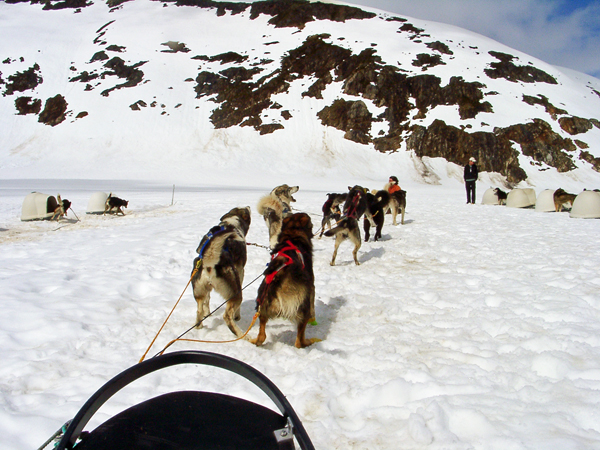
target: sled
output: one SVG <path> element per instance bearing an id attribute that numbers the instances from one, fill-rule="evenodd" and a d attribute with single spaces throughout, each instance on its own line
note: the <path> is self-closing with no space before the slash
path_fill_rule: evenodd
<path id="1" fill-rule="evenodd" d="M 135 449 L 154 450 L 198 449 L 295 450 L 297 442 L 301 450 L 315 450 L 297 415 L 283 394 L 265 375 L 241 361 L 219 354 L 197 351 L 181 351 L 155 357 L 140 363 L 120 373 L 102 387 L 88 400 L 69 424 L 55 449 L 96 450 L 131 450 Z M 163 394 L 133 406 L 112 417 L 89 433 L 82 431 L 91 418 L 106 401 L 121 389 L 136 380 L 155 371 L 180 364 L 193 364 L 217 367 L 237 374 L 259 387 L 279 409 L 280 413 L 253 402 L 223 394 L 200 391 L 182 391 Z"/>

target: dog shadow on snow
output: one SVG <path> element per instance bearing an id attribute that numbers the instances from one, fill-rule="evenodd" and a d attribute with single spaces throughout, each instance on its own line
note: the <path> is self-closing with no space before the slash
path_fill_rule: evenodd
<path id="1" fill-rule="evenodd" d="M 337 320 L 337 316 L 340 310 L 347 303 L 347 299 L 343 297 L 331 297 L 327 303 L 320 300 L 317 291 L 317 297 L 315 301 L 316 325 L 309 324 L 306 329 L 307 338 L 316 338 L 323 341 L 327 339 L 331 329 L 331 325 Z M 285 319 L 270 319 L 266 325 L 267 340 L 260 347 L 266 350 L 272 350 L 278 342 L 294 348 L 297 333 L 296 325 Z M 210 339 L 214 336 L 215 340 L 223 339 L 224 332 L 226 339 L 235 339 L 234 335 L 229 331 L 222 318 L 222 313 L 212 316 L 213 320 L 206 320 L 203 330 L 209 332 L 200 339 Z M 241 318 L 237 325 L 245 332 L 248 328 L 255 313 L 256 302 L 252 300 L 244 300 L 240 306 Z M 248 333 L 247 338 L 255 338 L 258 332 L 258 319 Z M 327 350 L 327 353 L 339 353 L 339 350 Z M 318 342 L 306 348 L 312 349 Z M 245 344 L 255 346 L 246 342 Z"/>

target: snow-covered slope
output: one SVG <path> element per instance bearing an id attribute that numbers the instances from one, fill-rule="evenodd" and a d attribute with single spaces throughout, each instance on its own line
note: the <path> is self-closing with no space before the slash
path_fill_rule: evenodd
<path id="1" fill-rule="evenodd" d="M 407 148 L 408 131 L 396 152 L 376 152 L 373 143 L 361 144 L 344 138 L 344 131 L 323 124 L 316 114 L 335 100 L 363 101 L 374 118 L 385 112 L 385 105 L 343 92 L 343 83 L 335 79 L 325 87 L 320 98 L 303 95 L 315 80 L 314 76 L 297 76 L 284 92 L 276 93 L 269 99 L 279 107 L 261 111 L 261 123 L 284 127 L 263 135 L 250 126 L 215 127 L 210 118 L 219 105 L 215 96 L 196 96 L 196 79 L 201 71 L 217 73 L 232 66 L 263 69 L 251 79 L 276 76 L 283 58 L 313 35 L 322 35 L 324 41 L 357 54 L 372 48 L 383 64 L 396 67 L 399 72 L 411 76 L 426 74 L 438 77 L 443 88 L 456 76 L 468 83 L 483 83 L 482 93 L 494 112 L 480 112 L 471 118 L 461 119 L 457 105 L 434 105 L 420 118 L 415 104 L 406 126 L 428 126 L 438 119 L 469 133 L 484 132 L 541 119 L 560 137 L 582 141 L 569 154 L 577 169 L 559 174 L 555 168 L 535 161 L 529 156 L 519 156 L 519 163 L 528 176 L 527 182 L 542 187 L 599 185 L 599 175 L 579 155 L 584 150 L 593 158 L 600 157 L 600 130 L 596 125 L 582 134 L 570 136 L 541 104 L 526 104 L 522 96 L 544 99 L 570 117 L 596 120 L 600 106 L 600 80 L 558 69 L 477 34 L 447 25 L 394 16 L 375 9 L 373 18 L 308 21 L 303 28 L 272 26 L 270 14 L 251 15 L 251 8 L 236 12 L 159 2 L 135 0 L 112 8 L 101 1 L 80 9 L 42 10 L 41 5 L 0 3 L 0 51 L 2 79 L 0 105 L 0 178 L 98 178 L 109 172 L 116 178 L 227 182 L 228 175 L 245 169 L 272 177 L 299 173 L 321 178 L 333 176 L 380 179 L 391 167 L 405 179 L 444 183 L 450 173 L 458 173 L 455 166 L 419 158 Z M 536 67 L 558 83 L 513 81 L 489 77 L 483 72 L 499 60 L 488 52 L 512 55 L 518 67 Z M 14 103 L 19 96 L 42 102 L 59 95 L 65 98 L 67 111 L 63 122 L 53 126 L 38 122 L 39 114 L 18 114 Z M 119 57 L 129 71 L 140 70 L 144 75 L 129 87 L 113 88 L 128 81 L 105 67 L 107 61 L 96 57 L 100 51 L 110 58 Z M 34 73 L 44 81 L 31 88 L 7 94 L 12 78 L 38 65 Z M 370 137 L 376 138 L 390 131 L 388 118 L 372 122 Z M 441 57 L 440 65 L 413 65 L 421 53 Z M 244 62 L 233 64 L 213 57 L 230 52 L 243 56 Z M 432 51 L 432 43 L 442 43 L 447 50 Z M 424 169 L 435 172 L 435 177 L 424 177 Z M 86 81 L 84 74 L 96 76 Z"/>

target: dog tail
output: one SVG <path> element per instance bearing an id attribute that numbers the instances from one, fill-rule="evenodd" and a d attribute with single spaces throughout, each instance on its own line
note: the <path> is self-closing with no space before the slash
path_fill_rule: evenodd
<path id="1" fill-rule="evenodd" d="M 333 236 L 342 231 L 348 228 L 347 225 L 347 217 L 344 217 L 332 228 L 324 233 L 325 236 L 329 237 Z"/>
<path id="2" fill-rule="evenodd" d="M 259 214 L 264 216 L 266 212 L 270 209 L 275 211 L 279 215 L 281 215 L 283 211 L 283 208 L 280 202 L 275 201 L 270 195 L 264 195 L 259 201 L 257 205 L 257 211 Z"/>
<path id="3" fill-rule="evenodd" d="M 381 208 L 384 208 L 389 204 L 391 197 L 388 191 L 384 190 L 381 190 L 376 192 L 375 197 L 375 202 L 372 206 L 372 210 L 376 211 L 377 210 Z"/>

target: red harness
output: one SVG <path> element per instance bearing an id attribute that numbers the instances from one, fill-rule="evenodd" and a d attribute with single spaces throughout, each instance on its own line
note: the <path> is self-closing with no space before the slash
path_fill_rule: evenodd
<path id="1" fill-rule="evenodd" d="M 352 202 L 345 215 L 348 217 L 357 219 L 356 215 L 357 213 L 357 208 L 361 198 L 361 195 L 358 191 L 354 196 L 352 200 Z"/>
<path id="2" fill-rule="evenodd" d="M 292 243 L 288 240 L 286 242 L 287 246 L 283 248 L 275 254 L 272 255 L 272 260 L 271 264 L 277 258 L 281 256 L 287 259 L 286 260 L 285 263 L 276 270 L 265 277 L 265 281 L 268 285 L 272 282 L 277 273 L 285 267 L 293 263 L 292 257 L 288 254 L 286 252 L 291 250 L 295 251 L 302 265 L 303 270 L 304 268 L 304 259 L 299 249 Z"/>

